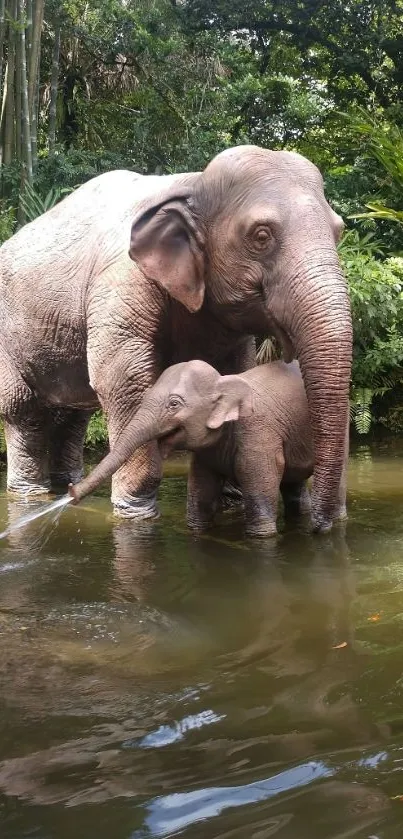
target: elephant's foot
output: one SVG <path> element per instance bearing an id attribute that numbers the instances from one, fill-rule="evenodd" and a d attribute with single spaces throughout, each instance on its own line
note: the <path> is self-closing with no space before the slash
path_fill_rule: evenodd
<path id="1" fill-rule="evenodd" d="M 277 535 L 277 530 L 276 523 L 271 521 L 263 520 L 257 520 L 255 521 L 247 521 L 245 528 L 246 536 L 254 538 L 270 538 Z"/>
<path id="2" fill-rule="evenodd" d="M 342 504 L 336 511 L 336 512 L 334 516 L 334 523 L 343 522 L 347 521 L 348 517 L 346 505 Z"/>
<path id="3" fill-rule="evenodd" d="M 155 518 L 159 518 L 159 511 L 157 503 L 157 497 L 156 492 L 146 496 L 132 496 L 118 497 L 112 496 L 112 501 L 114 508 L 114 512 L 118 517 L 142 520 Z"/>
<path id="4" fill-rule="evenodd" d="M 11 495 L 19 496 L 25 499 L 36 498 L 39 496 L 48 496 L 51 488 L 50 481 L 46 480 L 40 483 L 30 483 L 23 479 L 24 478 L 13 478 L 7 479 L 7 492 Z"/>
<path id="5" fill-rule="evenodd" d="M 333 524 L 332 520 L 319 516 L 312 514 L 311 522 L 312 522 L 312 533 L 324 534 L 330 532 Z"/>
<path id="6" fill-rule="evenodd" d="M 276 525 L 277 517 L 277 511 L 275 501 L 264 495 L 254 496 L 244 494 L 245 525 L 246 535 L 256 538 L 265 538 L 277 535 L 277 529 Z"/>
<path id="7" fill-rule="evenodd" d="M 201 519 L 187 516 L 187 525 L 194 535 L 201 534 L 207 531 L 213 527 L 214 523 L 214 518 L 205 519 Z"/>

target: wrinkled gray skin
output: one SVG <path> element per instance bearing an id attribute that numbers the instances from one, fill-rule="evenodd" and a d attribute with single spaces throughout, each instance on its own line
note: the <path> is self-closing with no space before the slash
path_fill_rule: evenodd
<path id="1" fill-rule="evenodd" d="M 157 438 L 161 457 L 178 445 L 194 452 L 188 483 L 187 513 L 189 527 L 198 531 L 208 528 L 212 523 L 221 499 L 223 484 L 226 479 L 237 482 L 242 492 L 247 534 L 255 536 L 269 536 L 276 533 L 278 497 L 281 488 L 286 510 L 295 513 L 310 513 L 310 498 L 306 483 L 314 468 L 314 445 L 305 390 L 298 363 L 276 362 L 255 367 L 241 374 L 222 376 L 211 366 L 202 361 L 197 360 L 175 365 L 164 372 L 154 386 L 145 394 L 141 407 L 115 448 L 84 481 L 71 490 L 77 502 L 101 481 L 109 477 L 136 448 L 147 440 Z M 335 518 L 346 519 L 346 486 L 344 470 L 338 493 L 338 503 Z M 348 456 L 348 438 L 346 438 L 345 462 Z"/>
<path id="2" fill-rule="evenodd" d="M 329 530 L 335 514 L 343 459 L 345 419 L 347 415 L 352 343 L 350 305 L 335 246 L 343 224 L 325 201 L 321 176 L 315 167 L 299 155 L 243 146 L 220 153 L 201 174 L 156 178 L 117 172 L 96 178 L 43 217 L 24 228 L 1 248 L 2 315 L 0 411 L 5 416 L 9 458 L 9 488 L 25 491 L 48 488 L 46 448 L 53 435 L 43 423 L 55 407 L 74 410 L 66 418 L 65 447 L 51 463 L 51 470 L 75 480 L 82 468 L 81 440 L 86 411 L 100 403 L 107 413 L 111 447 L 115 447 L 144 392 L 169 364 L 198 357 L 215 365 L 221 373 L 236 373 L 252 364 L 243 336 L 269 332 L 279 336 L 287 358 L 298 357 L 306 388 L 315 447 L 312 513 L 315 530 Z M 118 509 L 143 516 L 156 514 L 155 495 L 162 471 L 157 446 L 150 444 L 122 466 L 113 478 L 112 497 Z M 126 252 L 131 229 L 130 262 Z"/>

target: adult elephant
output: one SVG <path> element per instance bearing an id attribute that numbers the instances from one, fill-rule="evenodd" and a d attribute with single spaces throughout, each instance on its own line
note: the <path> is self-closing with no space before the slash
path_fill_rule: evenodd
<path id="1" fill-rule="evenodd" d="M 106 411 L 112 450 L 144 392 L 156 379 L 163 368 L 178 361 L 197 357 L 212 363 L 222 373 L 239 371 L 252 363 L 243 335 L 271 331 L 281 340 L 287 361 L 295 354 L 299 359 L 307 392 L 315 444 L 315 466 L 312 505 L 315 529 L 328 529 L 333 518 L 343 463 L 351 360 L 351 314 L 346 286 L 337 258 L 336 243 L 343 224 L 325 201 L 321 176 L 312 163 L 297 154 L 267 151 L 250 145 L 221 152 L 200 174 L 147 178 L 121 172 L 101 176 L 83 187 L 50 212 L 22 230 L 1 248 L 3 324 L 1 410 L 5 417 L 9 459 L 9 485 L 11 489 L 47 488 L 45 454 L 47 447 L 58 472 L 65 456 L 67 477 L 76 481 L 82 461 L 73 469 L 66 453 L 80 449 L 86 412 L 99 402 Z M 160 477 L 160 461 L 156 444 L 149 444 L 114 475 L 111 495 L 117 509 L 144 517 L 156 514 L 155 495 Z M 67 409 L 62 453 L 53 431 L 48 442 L 42 410 Z M 126 252 L 131 230 L 131 262 Z"/>
<path id="2" fill-rule="evenodd" d="M 194 312 L 205 304 L 218 321 L 243 332 L 271 332 L 279 338 L 287 361 L 298 358 L 304 379 L 315 446 L 315 462 L 312 497 L 312 514 L 314 530 L 329 530 L 337 507 L 337 498 L 344 461 L 352 348 L 351 312 L 346 282 L 340 268 L 336 247 L 344 223 L 325 201 L 322 176 L 313 164 L 296 153 L 266 150 L 253 146 L 240 146 L 221 152 L 206 168 L 200 177 L 176 196 L 156 200 L 154 206 L 137 215 L 132 226 L 130 253 L 147 277 L 161 284 Z"/>

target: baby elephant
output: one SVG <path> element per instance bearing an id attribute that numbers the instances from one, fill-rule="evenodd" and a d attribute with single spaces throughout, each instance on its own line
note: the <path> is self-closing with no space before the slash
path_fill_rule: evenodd
<path id="1" fill-rule="evenodd" d="M 77 502 L 111 475 L 141 446 L 151 440 L 157 439 L 162 457 L 175 447 L 186 448 L 194 453 L 189 475 L 187 511 L 188 523 L 192 529 L 202 530 L 211 525 L 219 505 L 225 479 L 236 481 L 242 491 L 247 534 L 255 536 L 275 535 L 279 491 L 281 491 L 286 508 L 303 513 L 309 512 L 310 500 L 305 481 L 314 471 L 314 449 L 306 395 L 298 363 L 286 364 L 280 361 L 261 365 L 237 375 L 222 376 L 207 363 L 197 360 L 177 364 L 164 371 L 155 384 L 146 392 L 139 410 L 124 431 L 115 447 L 87 478 L 69 490 Z M 339 489 L 338 506 L 334 518 L 346 518 L 346 463 Z M 348 445 L 346 437 L 346 462 L 348 454 Z"/>

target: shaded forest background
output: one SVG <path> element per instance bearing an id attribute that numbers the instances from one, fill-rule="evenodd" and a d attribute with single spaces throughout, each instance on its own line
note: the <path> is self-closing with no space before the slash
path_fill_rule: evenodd
<path id="1" fill-rule="evenodd" d="M 361 434 L 380 426 L 394 432 L 403 432 L 403 28 L 403 0 L 261 0 L 10 0 L 0 0 L 0 64 L 1 106 L 0 129 L 0 242 L 62 198 L 64 194 L 98 173 L 119 167 L 150 174 L 199 169 L 221 149 L 244 142 L 299 151 L 317 164 L 324 175 L 328 200 L 347 222 L 347 231 L 339 250 L 350 287 L 355 327 L 354 364 L 351 397 L 353 427 Z M 95 443 L 105 435 L 99 414 L 91 424 L 88 443 Z"/>

